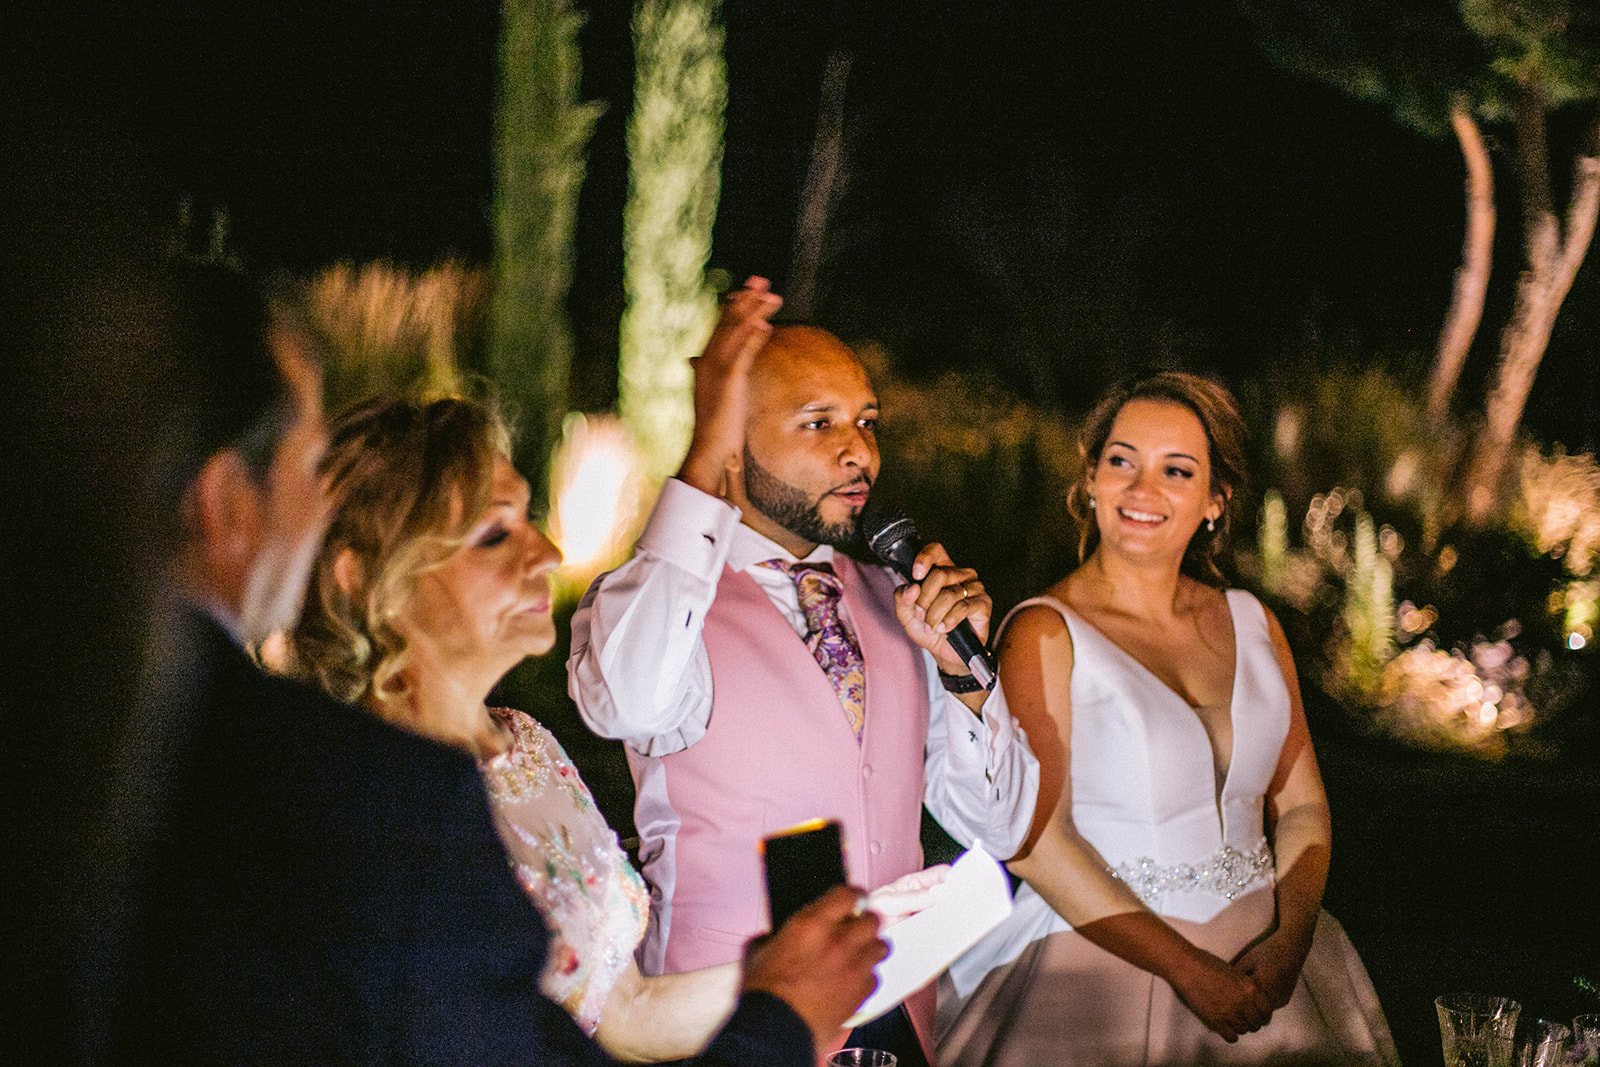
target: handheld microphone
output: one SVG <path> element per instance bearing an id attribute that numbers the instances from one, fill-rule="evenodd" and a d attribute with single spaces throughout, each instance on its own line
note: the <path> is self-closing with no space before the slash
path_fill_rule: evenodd
<path id="1" fill-rule="evenodd" d="M 908 582 L 913 581 L 912 566 L 920 548 L 917 530 L 911 520 L 894 507 L 868 507 L 860 519 L 860 530 L 870 551 Z M 990 653 L 979 639 L 967 620 L 963 619 L 945 635 L 952 649 L 968 666 L 975 680 L 986 690 L 991 690 L 996 682 L 995 666 Z"/>

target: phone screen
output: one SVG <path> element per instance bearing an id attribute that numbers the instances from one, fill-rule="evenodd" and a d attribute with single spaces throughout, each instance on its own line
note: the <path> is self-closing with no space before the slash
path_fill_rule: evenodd
<path id="1" fill-rule="evenodd" d="M 835 886 L 847 884 L 841 828 L 837 821 L 814 820 L 764 838 L 761 844 L 764 861 L 772 931 L 776 930 L 794 914 Z"/>

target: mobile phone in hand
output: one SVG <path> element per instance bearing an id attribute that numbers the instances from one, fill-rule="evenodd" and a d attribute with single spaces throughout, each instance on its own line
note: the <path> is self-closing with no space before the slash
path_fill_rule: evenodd
<path id="1" fill-rule="evenodd" d="M 764 838 L 761 843 L 765 871 L 772 930 L 776 931 L 794 914 L 835 886 L 847 884 L 841 827 L 838 822 L 817 819 L 807 822 Z"/>

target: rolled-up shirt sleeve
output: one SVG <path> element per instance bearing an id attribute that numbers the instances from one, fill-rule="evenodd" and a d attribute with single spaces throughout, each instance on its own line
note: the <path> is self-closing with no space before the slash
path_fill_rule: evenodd
<path id="1" fill-rule="evenodd" d="M 1021 848 L 1031 824 L 1039 789 L 1039 766 L 1023 730 L 1011 714 L 1001 685 L 997 683 L 982 707 L 981 719 L 939 683 L 935 661 L 925 654 L 932 697 L 925 760 L 925 802 L 930 812 L 952 837 L 966 847 L 981 839 L 986 851 L 1000 859 L 1008 859 Z"/>
<path id="2" fill-rule="evenodd" d="M 592 582 L 572 619 L 572 647 L 568 662 L 569 691 L 587 725 L 599 735 L 622 740 L 645 756 L 658 756 L 688 748 L 704 735 L 710 714 L 712 694 L 710 663 L 703 643 L 703 626 L 741 514 L 734 506 L 671 478 L 664 485 L 632 560 Z"/>

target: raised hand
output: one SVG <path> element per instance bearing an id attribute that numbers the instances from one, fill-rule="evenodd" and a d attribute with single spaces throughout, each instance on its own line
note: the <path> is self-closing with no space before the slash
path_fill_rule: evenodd
<path id="1" fill-rule="evenodd" d="M 709 495 L 725 496 L 730 472 L 739 470 L 742 460 L 749 400 L 749 369 L 771 333 L 770 317 L 782 306 L 782 299 L 771 292 L 769 280 L 752 276 L 743 287 L 725 296 L 718 322 L 701 355 L 690 360 L 694 371 L 695 425 L 691 444 L 677 477 Z"/>
<path id="2" fill-rule="evenodd" d="M 820 1048 L 829 1042 L 877 985 L 873 968 L 888 952 L 886 944 L 877 937 L 879 918 L 859 905 L 863 894 L 855 888 L 836 887 L 800 911 L 772 935 L 752 942 L 746 953 L 742 989 L 766 991 L 786 1001 L 809 1026 Z"/>

